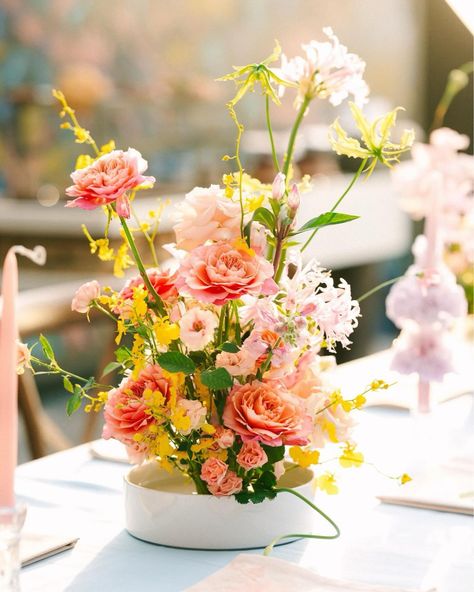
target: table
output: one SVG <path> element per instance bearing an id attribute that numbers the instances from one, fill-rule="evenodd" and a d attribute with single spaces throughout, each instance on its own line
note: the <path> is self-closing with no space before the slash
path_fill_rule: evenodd
<path id="1" fill-rule="evenodd" d="M 162 592 L 179 592 L 225 565 L 237 554 L 225 551 L 210 552 L 173 549 L 153 545 L 134 539 L 124 530 L 122 476 L 127 469 L 124 465 L 91 458 L 87 444 L 19 466 L 17 474 L 17 494 L 29 505 L 31 517 L 37 516 L 53 530 L 61 527 L 80 538 L 75 549 L 25 568 L 22 573 L 22 591 L 27 592 L 77 592 L 155 590 Z M 321 575 L 417 589 L 437 586 L 438 592 L 471 592 L 474 579 L 474 535 L 472 519 L 468 516 L 380 504 L 374 496 L 387 482 L 371 467 L 345 470 L 340 481 L 341 493 L 335 497 L 317 493 L 316 502 L 336 520 L 343 533 L 337 541 L 299 541 L 275 549 L 274 555 L 318 571 Z M 442 405 L 431 419 L 417 418 L 401 410 L 372 408 L 361 412 L 356 438 L 367 457 L 381 469 L 394 474 L 415 470 L 419 466 L 452 450 L 464 448 L 469 440 L 474 416 L 473 396 L 466 395 Z"/>

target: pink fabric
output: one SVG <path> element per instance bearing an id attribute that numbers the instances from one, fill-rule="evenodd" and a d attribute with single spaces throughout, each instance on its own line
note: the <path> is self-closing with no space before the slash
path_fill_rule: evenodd
<path id="1" fill-rule="evenodd" d="M 200 582 L 188 588 L 183 592 L 409 592 L 404 589 L 329 579 L 318 575 L 314 572 L 284 560 L 258 555 L 252 555 L 240 554 L 226 566 Z"/>

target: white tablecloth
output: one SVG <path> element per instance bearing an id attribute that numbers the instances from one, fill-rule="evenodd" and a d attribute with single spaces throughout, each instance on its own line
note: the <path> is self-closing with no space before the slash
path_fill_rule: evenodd
<path id="1" fill-rule="evenodd" d="M 25 568 L 22 573 L 22 591 L 27 592 L 91 592 L 151 590 L 162 592 L 179 592 L 225 565 L 237 553 L 182 550 L 152 545 L 132 538 L 124 529 L 122 479 L 126 465 L 90 458 L 89 447 L 85 445 L 19 466 L 17 473 L 17 494 L 29 505 L 30 520 L 53 532 L 64 531 L 81 538 L 75 549 Z M 275 549 L 274 555 L 315 570 L 323 576 L 418 589 L 436 586 L 439 592 L 471 592 L 474 579 L 474 536 L 472 520 L 469 516 L 380 504 L 374 496 L 386 487 L 387 480 L 369 466 L 357 469 L 342 470 L 341 493 L 335 497 L 317 492 L 315 501 L 337 521 L 343 533 L 336 541 L 298 541 Z M 371 409 L 361 412 L 357 438 L 367 460 L 375 462 L 380 469 L 393 474 L 416 471 L 419 466 L 466 448 L 474 418 L 472 397 L 468 395 L 441 406 L 431 419 L 412 417 L 406 411 Z"/>

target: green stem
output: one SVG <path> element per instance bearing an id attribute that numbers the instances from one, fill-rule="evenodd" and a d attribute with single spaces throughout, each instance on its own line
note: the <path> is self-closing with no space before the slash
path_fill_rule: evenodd
<path id="1" fill-rule="evenodd" d="M 457 95 L 467 84 L 467 79 L 465 82 L 459 81 L 459 77 L 456 77 L 456 71 L 466 75 L 466 76 L 474 72 L 474 62 L 467 62 L 449 73 L 447 82 L 442 96 L 435 110 L 433 121 L 429 129 L 432 130 L 442 127 L 446 114 L 452 102 Z"/>
<path id="2" fill-rule="evenodd" d="M 100 311 L 107 316 L 112 320 L 115 322 L 117 322 L 117 318 L 106 309 L 100 305 L 96 300 L 92 301 L 92 306 L 96 308 L 96 309 Z"/>
<path id="3" fill-rule="evenodd" d="M 307 108 L 311 100 L 309 97 L 305 97 L 296 118 L 291 131 L 289 140 L 285 159 L 282 171 L 287 179 L 291 161 L 293 156 L 294 146 L 296 139 L 297 133 L 304 116 Z"/>
<path id="4" fill-rule="evenodd" d="M 318 535 L 305 533 L 303 534 L 299 533 L 282 535 L 275 538 L 264 550 L 264 555 L 267 556 L 272 552 L 274 546 L 283 539 L 288 538 L 301 538 L 324 539 L 326 540 L 331 539 L 337 539 L 340 535 L 340 529 L 332 519 L 298 491 L 288 488 L 277 488 L 274 490 L 277 494 L 284 492 L 292 494 L 300 499 L 323 517 L 335 530 L 335 534 L 331 535 Z"/>
<path id="5" fill-rule="evenodd" d="M 274 166 L 277 172 L 279 172 L 280 168 L 275 146 L 272 128 L 270 114 L 270 98 L 267 93 L 265 98 L 266 104 L 265 103 L 266 110 L 266 122 L 270 141 L 271 145 L 272 155 Z"/>
<path id="6" fill-rule="evenodd" d="M 359 303 L 361 302 L 375 293 L 380 290 L 395 283 L 397 281 L 403 277 L 404 276 L 399 276 L 391 279 L 381 283 L 365 293 L 356 299 Z"/>
<path id="7" fill-rule="evenodd" d="M 31 356 L 31 360 L 35 363 L 33 364 L 49 369 L 48 374 L 58 374 L 66 376 L 86 383 L 90 380 L 70 372 L 63 369 L 56 363 L 55 364 L 47 363 L 38 358 L 34 356 Z M 109 385 L 105 385 L 95 382 L 91 386 L 94 388 L 109 389 L 112 387 Z M 34 372 L 36 374 L 40 373 Z"/>
<path id="8" fill-rule="evenodd" d="M 162 300 L 154 288 L 150 281 L 142 261 L 134 240 L 132 235 L 124 218 L 119 216 L 120 221 L 128 243 L 133 255 L 141 276 L 151 296 L 153 296 L 157 309 L 163 317 L 166 313 Z"/>
<path id="9" fill-rule="evenodd" d="M 361 163 L 358 169 L 353 178 L 345 190 L 335 203 L 329 212 L 333 214 L 338 206 L 349 192 L 352 188 L 362 173 L 367 163 L 368 159 L 369 158 L 365 158 Z M 316 234 L 320 228 L 315 228 L 314 230 L 301 249 L 301 253 L 305 250 Z"/>

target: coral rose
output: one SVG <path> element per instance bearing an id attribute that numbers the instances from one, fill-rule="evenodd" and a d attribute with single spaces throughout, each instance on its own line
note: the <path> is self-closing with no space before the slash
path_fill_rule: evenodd
<path id="1" fill-rule="evenodd" d="M 242 248 L 237 244 L 221 242 L 199 247 L 190 253 L 181 263 L 176 284 L 179 292 L 189 294 L 197 300 L 221 306 L 230 300 L 237 299 L 246 294 L 255 294 L 253 295 L 276 293 L 277 287 L 272 277 L 274 272 L 272 264 L 265 259 Z"/>
<path id="2" fill-rule="evenodd" d="M 155 178 L 141 174 L 147 169 L 147 162 L 136 149 L 129 148 L 126 152 L 119 150 L 115 150 L 102 156 L 86 167 L 78 169 L 71 174 L 73 185 L 66 189 L 66 195 L 77 198 L 67 202 L 66 207 L 78 207 L 82 209 L 89 210 L 116 202 L 116 210 L 119 215 L 126 218 L 130 217 L 130 205 L 126 192 L 144 184 L 151 184 L 155 182 Z"/>
<path id="3" fill-rule="evenodd" d="M 162 374 L 161 368 L 157 365 L 149 365 L 139 373 L 137 380 L 134 380 L 130 377 L 125 379 L 119 387 L 110 391 L 104 409 L 105 424 L 103 430 L 102 437 L 106 439 L 114 438 L 129 446 L 134 444 L 133 438 L 135 434 L 143 432 L 156 421 L 148 412 L 148 407 L 144 395 L 145 390 L 157 391 L 163 394 L 166 400 L 169 396 L 169 384 Z"/>
<path id="4" fill-rule="evenodd" d="M 175 283 L 178 274 L 164 270 L 160 270 L 156 268 L 151 268 L 146 271 L 151 284 L 159 296 L 165 301 L 177 296 L 178 294 Z M 148 289 L 140 275 L 129 280 L 121 291 L 120 294 L 120 298 L 125 301 L 133 299 L 133 289 L 137 287 L 143 287 L 146 291 Z M 153 296 L 149 295 L 149 299 L 153 300 Z"/>
<path id="5" fill-rule="evenodd" d="M 192 250 L 208 241 L 232 240 L 240 235 L 240 205 L 226 198 L 218 185 L 212 185 L 208 188 L 197 187 L 187 194 L 184 201 L 178 206 L 179 212 L 179 221 L 174 227 L 178 249 Z"/>
<path id="6" fill-rule="evenodd" d="M 242 479 L 237 476 L 235 472 L 229 470 L 226 474 L 222 480 L 215 484 L 209 484 L 208 488 L 211 494 L 218 497 L 223 496 L 229 496 L 238 493 L 242 490 Z"/>
<path id="7" fill-rule="evenodd" d="M 227 398 L 223 415 L 224 424 L 241 436 L 244 442 L 256 440 L 270 446 L 291 445 L 306 445 L 308 441 L 308 435 L 311 430 L 312 422 L 302 401 L 278 385 L 255 381 L 242 385 L 238 385 L 233 388 Z"/>
<path id="8" fill-rule="evenodd" d="M 240 466 L 247 470 L 249 470 L 263 466 L 268 460 L 267 454 L 265 452 L 258 442 L 254 441 L 250 441 L 243 444 L 243 445 L 237 456 L 237 461 Z"/>
<path id="9" fill-rule="evenodd" d="M 100 294 L 100 287 L 99 283 L 95 280 L 83 284 L 79 287 L 74 296 L 71 305 L 71 310 L 81 313 L 87 313 L 90 307 L 92 301 L 98 298 Z"/>
<path id="10" fill-rule="evenodd" d="M 209 485 L 218 485 L 224 478 L 227 472 L 228 467 L 227 464 L 217 458 L 211 457 L 204 462 L 201 468 L 201 479 Z"/>

